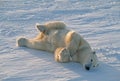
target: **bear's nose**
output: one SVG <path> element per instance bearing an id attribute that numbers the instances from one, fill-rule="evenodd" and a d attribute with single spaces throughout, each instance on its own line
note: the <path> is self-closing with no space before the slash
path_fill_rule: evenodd
<path id="1" fill-rule="evenodd" d="M 85 66 L 86 71 L 87 70 L 90 70 L 90 67 L 89 66 Z"/>

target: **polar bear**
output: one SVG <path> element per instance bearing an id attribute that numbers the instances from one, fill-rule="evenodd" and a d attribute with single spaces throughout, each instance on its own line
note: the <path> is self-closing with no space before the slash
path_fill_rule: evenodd
<path id="1" fill-rule="evenodd" d="M 19 38 L 17 41 L 17 45 L 20 46 L 21 46 L 37 49 L 46 51 L 54 53 L 55 61 L 60 62 L 69 62 L 71 61 L 80 63 L 86 70 L 90 70 L 91 68 L 99 66 L 98 65 L 98 60 L 96 55 L 95 52 L 93 52 L 88 42 L 84 39 L 83 38 L 83 37 L 74 31 L 72 30 L 70 30 L 66 28 L 66 24 L 64 22 L 58 21 L 51 21 L 53 22 L 48 22 L 44 24 L 36 24 L 36 27 L 39 32 L 39 33 L 36 37 L 32 39 L 28 39 L 23 37 L 24 38 Z"/>

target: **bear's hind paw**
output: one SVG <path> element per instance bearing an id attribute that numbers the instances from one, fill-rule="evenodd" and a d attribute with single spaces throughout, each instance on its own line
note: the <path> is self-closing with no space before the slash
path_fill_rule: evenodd
<path id="1" fill-rule="evenodd" d="M 26 43 L 27 39 L 25 38 L 18 38 L 17 41 L 17 46 L 23 47 L 26 46 L 26 45 L 27 41 Z"/>

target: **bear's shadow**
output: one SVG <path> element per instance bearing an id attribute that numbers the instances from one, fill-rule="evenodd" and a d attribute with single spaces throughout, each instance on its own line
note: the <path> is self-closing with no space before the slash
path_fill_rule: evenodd
<path id="1" fill-rule="evenodd" d="M 113 78 L 113 80 L 115 80 L 118 78 L 114 78 L 112 77 L 112 80 L 111 78 L 111 76 L 118 76 L 119 78 L 120 73 L 119 70 L 118 70 L 115 68 L 109 65 L 102 62 L 100 62 L 100 66 L 95 69 L 88 71 L 84 69 L 83 68 L 79 63 L 71 62 L 67 63 L 60 63 L 60 65 L 61 65 L 65 68 L 69 70 L 78 75 L 78 77 L 76 78 L 71 79 L 68 81 L 83 81 L 81 80 L 90 81 L 98 81 L 96 80 L 108 81 L 108 80 L 112 81 Z M 31 49 L 27 48 L 23 48 L 23 50 L 28 52 L 28 53 L 33 55 L 34 56 L 46 61 L 47 62 L 55 63 L 58 64 L 58 62 L 55 62 L 54 59 L 54 55 L 51 53 L 44 51 Z M 112 72 L 112 74 L 109 73 Z"/>

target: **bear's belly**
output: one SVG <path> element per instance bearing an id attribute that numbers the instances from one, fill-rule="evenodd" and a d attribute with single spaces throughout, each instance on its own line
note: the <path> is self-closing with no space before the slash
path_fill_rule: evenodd
<path id="1" fill-rule="evenodd" d="M 65 47 L 66 46 L 65 41 L 66 34 L 70 31 L 68 30 L 55 30 L 51 32 L 49 36 L 48 40 L 54 48 L 55 49 L 59 47 Z"/>

